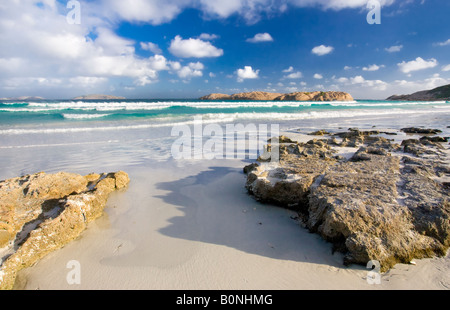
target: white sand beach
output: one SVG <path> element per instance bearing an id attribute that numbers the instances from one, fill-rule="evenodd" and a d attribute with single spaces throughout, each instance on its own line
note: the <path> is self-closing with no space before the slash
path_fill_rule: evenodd
<path id="1" fill-rule="evenodd" d="M 384 289 L 450 289 L 450 257 L 416 260 L 416 265 L 399 264 L 382 276 L 380 284 L 368 284 L 367 279 L 368 268 L 352 265 L 347 267 L 342 264 L 343 254 L 332 253 L 332 246 L 317 235 L 310 233 L 295 220 L 296 213 L 273 206 L 260 204 L 247 194 L 244 187 L 245 177 L 241 171 L 245 163 L 239 160 L 216 161 L 168 162 L 155 167 L 139 168 L 128 171 L 132 180 L 127 191 L 113 194 L 102 217 L 91 224 L 78 240 L 47 256 L 34 266 L 20 272 L 15 288 L 31 290 L 40 289 L 110 289 L 195 290 L 199 289 L 236 290 L 304 290 L 327 289 L 371 290 Z M 81 284 L 69 285 L 66 278 L 70 270 L 65 266 L 72 260 L 80 261 L 81 268 Z"/>

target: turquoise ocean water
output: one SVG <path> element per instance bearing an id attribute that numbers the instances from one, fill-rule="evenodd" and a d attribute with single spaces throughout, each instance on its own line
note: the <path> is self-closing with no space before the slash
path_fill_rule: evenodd
<path id="1" fill-rule="evenodd" d="M 319 119 L 331 117 L 346 117 L 368 115 L 383 115 L 391 113 L 405 114 L 429 112 L 433 113 L 446 112 L 450 110 L 450 103 L 445 101 L 423 102 L 404 102 L 392 101 L 360 100 L 345 102 L 284 102 L 262 101 L 209 101 L 187 100 L 120 100 L 96 101 L 46 100 L 29 102 L 0 101 L 0 134 L 15 133 L 14 130 L 20 130 L 22 125 L 28 128 L 33 125 L 48 127 L 63 125 L 67 128 L 86 125 L 116 123 L 122 121 L 127 124 L 137 121 L 144 121 L 155 124 L 168 125 L 186 121 L 194 115 L 200 115 L 207 119 L 216 121 L 271 119 L 275 120 L 298 119 Z"/>
<path id="2" fill-rule="evenodd" d="M 132 165 L 140 165 L 155 161 L 171 159 L 170 148 L 176 138 L 170 133 L 175 125 L 193 125 L 195 119 L 201 117 L 203 124 L 218 124 L 222 126 L 229 124 L 277 124 L 284 131 L 303 129 L 304 133 L 314 129 L 341 130 L 351 127 L 370 128 L 374 126 L 389 128 L 396 130 L 408 126 L 422 126 L 444 129 L 444 134 L 449 134 L 450 116 L 450 103 L 445 101 L 423 102 L 404 102 L 377 100 L 358 100 L 346 102 L 205 101 L 204 100 L 116 100 L 102 101 L 46 100 L 25 102 L 11 101 L 0 101 L 0 178 L 12 177 L 22 174 L 45 170 L 50 171 L 68 170 L 81 172 L 104 171 Z"/>

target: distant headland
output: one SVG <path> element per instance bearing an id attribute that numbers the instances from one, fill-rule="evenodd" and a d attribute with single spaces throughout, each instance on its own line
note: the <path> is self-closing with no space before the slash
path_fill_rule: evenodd
<path id="1" fill-rule="evenodd" d="M 92 95 L 86 95 L 73 98 L 73 100 L 122 100 L 126 99 L 125 97 L 121 97 L 108 95 L 94 94 Z"/>
<path id="2" fill-rule="evenodd" d="M 19 97 L 3 98 L 0 98 L 0 100 L 4 100 L 15 101 L 13 100 L 22 101 L 39 100 L 45 100 L 45 98 L 33 96 L 23 96 Z"/>
<path id="3" fill-rule="evenodd" d="M 450 100 L 450 84 L 435 88 L 431 90 L 420 91 L 409 95 L 395 95 L 391 96 L 386 100 L 392 100 L 415 101 L 423 101 L 446 100 Z"/>
<path id="4" fill-rule="evenodd" d="M 322 92 L 324 91 L 304 92 L 295 92 L 286 94 L 280 93 L 276 93 L 257 91 L 252 92 L 240 93 L 231 95 L 215 93 L 199 98 L 201 100 L 254 100 L 277 101 L 354 101 L 353 97 L 348 93 L 344 92 L 332 91 Z"/>

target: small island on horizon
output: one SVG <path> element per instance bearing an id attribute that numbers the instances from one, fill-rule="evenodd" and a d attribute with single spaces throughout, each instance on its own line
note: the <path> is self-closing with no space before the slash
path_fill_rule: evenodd
<path id="1" fill-rule="evenodd" d="M 100 94 L 94 94 L 90 95 L 86 95 L 80 96 L 73 98 L 73 100 L 123 100 L 127 99 L 125 97 L 115 96 Z"/>
<path id="2" fill-rule="evenodd" d="M 280 93 L 275 93 L 259 91 L 254 91 L 252 92 L 239 93 L 231 95 L 217 93 L 213 93 L 199 98 L 199 100 L 252 100 L 275 101 L 354 101 L 353 97 L 349 93 L 336 91 L 331 91 L 295 92 L 286 94 Z"/>

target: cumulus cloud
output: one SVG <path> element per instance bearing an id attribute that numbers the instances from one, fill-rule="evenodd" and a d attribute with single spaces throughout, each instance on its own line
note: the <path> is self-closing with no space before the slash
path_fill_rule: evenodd
<path id="1" fill-rule="evenodd" d="M 199 37 L 199 39 L 209 41 L 214 40 L 219 38 L 219 36 L 215 34 L 202 33 Z"/>
<path id="2" fill-rule="evenodd" d="M 375 64 L 371 65 L 367 66 L 369 67 L 363 67 L 362 70 L 365 71 L 377 71 L 381 68 L 385 66 L 383 65 L 379 66 Z"/>
<path id="3" fill-rule="evenodd" d="M 223 50 L 219 49 L 214 46 L 209 42 L 204 41 L 200 39 L 188 38 L 190 39 L 183 39 L 178 34 L 171 42 L 169 50 L 173 55 L 182 58 L 196 58 L 215 57 L 219 57 L 223 55 Z"/>
<path id="4" fill-rule="evenodd" d="M 442 72 L 443 71 L 445 72 L 450 71 L 450 64 L 445 66 L 442 68 Z"/>
<path id="5" fill-rule="evenodd" d="M 93 85 L 103 84 L 107 79 L 114 77 L 130 78 L 142 85 L 158 78 L 158 72 L 161 68 L 161 58 L 143 58 L 136 55 L 134 41 L 120 36 L 115 33 L 102 21 L 89 18 L 89 3 L 86 3 L 86 14 L 81 25 L 71 25 L 67 23 L 65 15 L 61 14 L 66 8 L 56 1 L 49 0 L 42 6 L 35 6 L 32 1 L 22 2 L 9 2 L 0 9 L 0 41 L 10 43 L 3 47 L 0 54 L 0 87 L 7 85 L 11 91 L 13 86 L 20 90 L 24 87 L 32 87 L 35 83 L 27 84 L 25 77 L 43 85 L 55 85 L 55 81 L 63 81 L 62 85 L 67 88 L 77 87 L 87 87 L 90 81 Z M 7 81 L 15 79 L 14 86 Z"/>
<path id="6" fill-rule="evenodd" d="M 238 69 L 236 72 L 237 76 L 237 80 L 238 82 L 242 82 L 246 79 L 257 79 L 259 76 L 259 71 L 261 70 L 252 70 L 254 69 L 250 66 L 246 66 L 242 69 Z"/>
<path id="7" fill-rule="evenodd" d="M 331 46 L 319 45 L 321 46 L 317 46 L 312 49 L 312 53 L 316 55 L 321 56 L 326 55 L 330 53 L 335 49 Z"/>
<path id="8" fill-rule="evenodd" d="M 432 58 L 428 60 L 424 60 L 423 58 L 419 57 L 415 58 L 417 59 L 407 62 L 403 61 L 403 62 L 397 64 L 400 70 L 404 73 L 409 73 L 415 71 L 422 70 L 435 67 L 439 64 L 438 63 L 436 59 Z"/>
<path id="9" fill-rule="evenodd" d="M 388 48 L 385 48 L 386 51 L 390 53 L 399 52 L 400 52 L 403 47 L 403 45 L 395 45 L 397 46 L 392 46 Z"/>
<path id="10" fill-rule="evenodd" d="M 162 51 L 157 44 L 150 42 L 141 42 L 140 44 L 142 49 L 145 50 L 150 51 L 157 55 L 163 54 L 162 53 Z"/>
<path id="11" fill-rule="evenodd" d="M 284 73 L 289 73 L 294 71 L 294 70 L 293 66 L 291 66 L 288 68 L 281 71 Z"/>
<path id="12" fill-rule="evenodd" d="M 316 73 L 316 75 L 315 73 L 313 77 L 316 79 L 321 79 L 324 77 L 320 74 Z"/>
<path id="13" fill-rule="evenodd" d="M 202 70 L 204 69 L 204 65 L 199 62 L 195 62 L 197 63 L 190 63 L 186 66 L 184 66 L 177 72 L 178 76 L 182 79 L 189 79 L 193 77 L 199 77 L 203 76 Z"/>
<path id="14" fill-rule="evenodd" d="M 229 0 L 225 1 L 221 0 L 101 0 L 96 11 L 103 11 L 112 21 L 123 20 L 131 22 L 143 22 L 157 25 L 169 22 L 174 19 L 183 11 L 187 9 L 195 9 L 200 10 L 203 14 L 204 18 L 210 19 L 214 18 L 219 19 L 224 19 L 234 15 L 239 15 L 249 24 L 253 24 L 259 21 L 264 15 L 269 16 L 285 12 L 290 7 L 317 7 L 325 10 L 330 9 L 336 10 L 347 9 L 364 9 L 367 5 L 367 0 L 285 0 L 281 1 L 265 0 Z M 387 6 L 392 4 L 396 0 L 379 0 L 382 6 Z"/>
<path id="15" fill-rule="evenodd" d="M 363 77 L 364 76 L 358 75 L 360 76 L 356 76 L 348 78 L 344 77 L 338 78 L 334 78 L 333 80 L 341 84 L 350 86 L 354 86 L 370 88 L 376 90 L 386 90 L 386 89 L 388 85 L 387 83 L 381 80 L 368 80 Z"/>
<path id="16" fill-rule="evenodd" d="M 248 42 L 253 43 L 266 42 L 270 42 L 274 41 L 272 37 L 269 33 L 258 33 L 253 37 L 246 40 Z"/>
<path id="17" fill-rule="evenodd" d="M 192 5 L 192 0 L 102 0 L 99 9 L 103 14 L 113 21 L 125 20 L 131 22 L 145 22 L 150 24 L 157 25 L 171 21 L 176 17 L 186 8 Z"/>
<path id="18" fill-rule="evenodd" d="M 293 72 L 285 76 L 285 78 L 292 79 L 297 79 L 302 78 L 303 75 L 302 72 L 298 71 L 297 72 Z"/>

